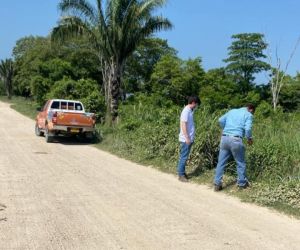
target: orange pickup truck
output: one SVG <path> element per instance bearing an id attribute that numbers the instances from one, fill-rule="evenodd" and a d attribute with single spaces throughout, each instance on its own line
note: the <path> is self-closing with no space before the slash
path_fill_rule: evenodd
<path id="1" fill-rule="evenodd" d="M 54 136 L 62 134 L 63 135 L 79 135 L 85 138 L 92 139 L 94 135 L 95 129 L 95 114 L 85 112 L 83 104 L 79 101 L 58 99 L 54 99 L 52 100 L 48 100 L 42 109 L 41 109 L 36 118 L 35 131 L 35 135 L 40 136 L 45 135 L 46 142 L 52 142 Z"/>

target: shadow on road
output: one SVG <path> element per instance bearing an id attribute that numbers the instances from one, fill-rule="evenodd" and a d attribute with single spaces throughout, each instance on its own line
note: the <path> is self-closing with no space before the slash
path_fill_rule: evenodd
<path id="1" fill-rule="evenodd" d="M 64 136 L 54 136 L 53 139 L 54 140 L 50 143 L 59 143 L 65 145 L 89 145 L 96 144 L 101 141 L 96 137 L 92 139 L 82 138 L 75 136 L 68 137 Z"/>

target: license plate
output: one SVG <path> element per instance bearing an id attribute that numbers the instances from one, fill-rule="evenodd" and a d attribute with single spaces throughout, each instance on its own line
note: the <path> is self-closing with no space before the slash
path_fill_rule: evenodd
<path id="1" fill-rule="evenodd" d="M 79 129 L 75 128 L 71 128 L 70 132 L 71 131 L 73 133 L 79 133 Z"/>

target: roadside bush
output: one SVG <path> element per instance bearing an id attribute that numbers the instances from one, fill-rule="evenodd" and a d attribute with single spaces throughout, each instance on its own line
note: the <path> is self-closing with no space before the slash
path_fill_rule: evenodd
<path id="1" fill-rule="evenodd" d="M 247 163 L 248 161 L 247 168 L 248 174 L 251 180 L 263 179 L 278 180 L 282 178 L 291 172 L 293 167 L 291 156 L 290 154 L 286 154 L 279 144 L 278 145 L 271 141 L 257 140 L 255 147 L 248 147 L 247 151 Z"/>
<path id="2" fill-rule="evenodd" d="M 273 108 L 272 107 L 268 102 L 264 101 L 262 101 L 257 107 L 255 113 L 255 117 L 261 118 L 265 118 L 270 116 L 273 112 Z"/>

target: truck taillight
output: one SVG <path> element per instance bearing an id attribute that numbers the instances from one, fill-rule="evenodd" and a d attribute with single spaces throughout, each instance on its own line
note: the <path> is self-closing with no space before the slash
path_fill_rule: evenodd
<path id="1" fill-rule="evenodd" d="M 52 123 L 56 123 L 57 121 L 57 112 L 54 112 L 53 116 L 52 117 Z"/>

